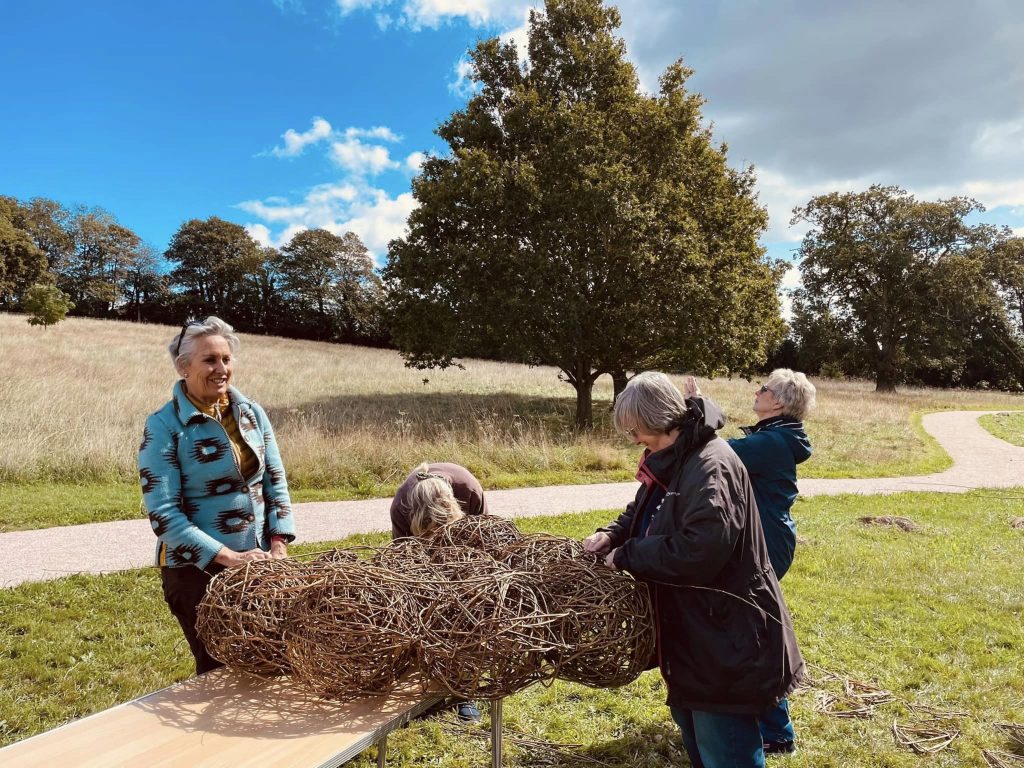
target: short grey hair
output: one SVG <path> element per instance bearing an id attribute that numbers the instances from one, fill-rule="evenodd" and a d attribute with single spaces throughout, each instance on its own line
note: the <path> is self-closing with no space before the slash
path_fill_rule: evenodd
<path id="1" fill-rule="evenodd" d="M 232 326 L 215 316 L 209 316 L 203 322 L 186 326 L 183 331 L 175 335 L 168 347 L 168 351 L 177 372 L 182 375 L 184 370 L 190 364 L 195 345 L 196 339 L 206 336 L 220 336 L 224 338 L 228 345 L 232 355 L 236 355 L 240 345 L 239 337 L 234 334 Z"/>
<path id="2" fill-rule="evenodd" d="M 665 373 L 646 371 L 634 376 L 617 398 L 614 409 L 614 424 L 621 432 L 640 427 L 652 433 L 668 433 L 685 413 L 687 409 L 683 395 Z"/>
<path id="3" fill-rule="evenodd" d="M 804 373 L 794 371 L 787 368 L 782 368 L 772 371 L 765 385 L 770 390 L 782 407 L 782 414 L 802 421 L 805 417 L 816 404 L 816 389 Z"/>

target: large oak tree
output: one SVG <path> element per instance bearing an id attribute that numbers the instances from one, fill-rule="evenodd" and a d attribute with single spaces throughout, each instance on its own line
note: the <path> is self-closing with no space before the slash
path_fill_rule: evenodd
<path id="1" fill-rule="evenodd" d="M 954 383 L 980 343 L 989 355 L 1017 355 L 1016 342 L 1009 338 L 1006 312 L 992 279 L 993 252 L 1006 234 L 990 225 L 968 223 L 969 214 L 982 209 L 977 202 L 961 196 L 939 201 L 920 201 L 899 187 L 875 185 L 859 193 L 834 193 L 818 196 L 795 210 L 793 223 L 805 222 L 811 225 L 800 246 L 802 286 L 796 297 L 795 332 L 805 345 L 819 336 L 823 327 L 845 349 L 846 363 L 874 375 L 877 391 L 892 392 L 897 384 L 928 368 L 943 372 L 944 383 Z"/>
<path id="2" fill-rule="evenodd" d="M 591 386 L 601 374 L 656 367 L 718 373 L 745 370 L 761 361 L 783 332 L 777 295 L 782 266 L 766 260 L 758 241 L 767 217 L 755 199 L 753 171 L 730 168 L 724 146 L 716 146 L 701 114 L 702 98 L 685 87 L 691 73 L 678 61 L 664 72 L 657 95 L 643 93 L 617 32 L 619 13 L 597 0 L 548 0 L 544 12 L 530 13 L 527 62 L 520 61 L 514 46 L 495 39 L 481 42 L 471 54 L 477 93 L 437 129 L 451 151 L 427 160 L 412 187 L 419 206 L 410 217 L 408 235 L 391 243 L 384 273 L 391 301 L 391 332 L 410 365 L 449 366 L 459 357 L 483 356 L 558 367 L 577 393 L 576 423 L 583 428 L 592 424 Z"/>

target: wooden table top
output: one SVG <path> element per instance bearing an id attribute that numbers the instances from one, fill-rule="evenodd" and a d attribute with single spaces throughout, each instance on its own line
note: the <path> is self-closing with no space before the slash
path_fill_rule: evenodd
<path id="1" fill-rule="evenodd" d="M 0 764 L 6 768 L 67 765 L 79 768 L 195 768 L 202 766 L 325 768 L 341 765 L 386 734 L 439 701 L 443 694 L 432 692 L 424 694 L 418 686 L 407 681 L 389 695 L 340 703 L 313 698 L 285 677 L 267 680 L 225 669 L 218 669 L 0 749 Z"/>

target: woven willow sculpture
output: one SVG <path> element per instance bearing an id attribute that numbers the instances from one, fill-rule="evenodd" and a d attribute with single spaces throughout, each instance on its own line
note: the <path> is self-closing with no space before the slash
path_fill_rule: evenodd
<path id="1" fill-rule="evenodd" d="M 435 546 L 466 546 L 483 550 L 492 554 L 497 554 L 510 544 L 522 538 L 522 534 L 512 521 L 492 515 L 467 515 L 457 520 L 435 529 L 430 535 L 428 541 Z"/>
<path id="2" fill-rule="evenodd" d="M 311 564 L 304 564 L 291 560 L 263 560 L 248 562 L 240 567 L 223 571 L 213 578 L 197 610 L 197 631 L 210 655 L 224 663 L 255 674 L 272 675 L 286 673 L 290 670 L 285 656 L 283 634 L 293 604 L 319 576 L 319 571 Z"/>
<path id="3" fill-rule="evenodd" d="M 360 559 L 353 551 L 341 548 L 334 548 L 321 554 L 315 558 L 314 562 L 323 563 L 351 563 Z"/>
<path id="4" fill-rule="evenodd" d="M 357 697 L 387 693 L 413 661 L 417 637 L 409 621 L 406 594 L 389 583 L 387 572 L 367 562 L 337 564 L 327 576 L 306 591 L 301 601 L 295 605 L 285 637 L 287 656 L 295 679 L 317 695 L 344 700 Z"/>
<path id="5" fill-rule="evenodd" d="M 200 634 L 212 655 L 228 664 L 263 675 L 291 670 L 296 680 L 318 696 L 342 699 L 386 693 L 415 660 L 424 674 L 463 698 L 501 698 L 536 682 L 559 676 L 594 686 L 617 686 L 631 681 L 644 669 L 653 651 L 653 625 L 647 588 L 597 562 L 577 541 L 552 535 L 522 536 L 512 522 L 491 516 L 469 516 L 436 530 L 429 539 L 402 538 L 378 549 L 363 547 L 329 551 L 311 562 L 261 560 L 215 577 L 201 606 Z"/>
<path id="6" fill-rule="evenodd" d="M 553 672 L 546 659 L 555 649 L 552 640 L 552 625 L 558 617 L 549 614 L 530 574 L 521 572 L 499 571 L 488 576 L 452 583 L 446 591 L 420 613 L 421 655 L 424 672 L 454 694 L 466 698 L 498 698 L 510 695 L 534 682 L 550 678 Z"/>
<path id="7" fill-rule="evenodd" d="M 511 543 L 496 555 L 496 559 L 504 563 L 514 570 L 535 570 L 541 565 L 563 560 L 585 559 L 596 563 L 596 556 L 585 552 L 580 541 L 566 537 L 544 534 L 531 534 Z"/>
<path id="8" fill-rule="evenodd" d="M 636 679 L 649 665 L 654 652 L 655 634 L 650 596 L 647 587 L 627 575 L 604 566 L 581 561 L 564 560 L 540 566 L 537 572 L 537 582 L 545 597 L 549 610 L 560 615 L 553 627 L 559 648 L 555 660 L 557 677 L 595 687 L 611 687 L 624 685 Z"/>

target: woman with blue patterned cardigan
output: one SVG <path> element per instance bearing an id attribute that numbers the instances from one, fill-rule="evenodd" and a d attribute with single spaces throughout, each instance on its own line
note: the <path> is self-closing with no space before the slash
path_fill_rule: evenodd
<path id="1" fill-rule="evenodd" d="M 231 326 L 214 316 L 202 322 L 189 321 L 168 347 L 176 369 L 182 377 L 173 387 L 171 400 L 147 419 L 138 460 L 144 502 L 157 540 L 156 562 L 160 566 L 164 597 L 183 630 L 195 660 L 197 675 L 221 665 L 207 653 L 195 630 L 196 609 L 215 573 L 254 560 L 287 557 L 287 545 L 295 538 L 288 487 L 273 430 L 264 410 L 229 384 L 239 341 Z"/>

